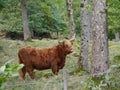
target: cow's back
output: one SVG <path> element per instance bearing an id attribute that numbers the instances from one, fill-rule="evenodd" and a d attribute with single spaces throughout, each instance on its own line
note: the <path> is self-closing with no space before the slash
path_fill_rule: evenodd
<path id="1" fill-rule="evenodd" d="M 57 56 L 56 53 L 57 53 L 55 47 L 52 47 L 48 48 L 40 48 L 32 49 L 30 52 L 31 59 L 32 63 L 35 67 L 35 68 L 40 70 L 49 69 L 51 68 L 51 63 L 54 63 L 55 60 L 57 60 L 56 57 Z"/>

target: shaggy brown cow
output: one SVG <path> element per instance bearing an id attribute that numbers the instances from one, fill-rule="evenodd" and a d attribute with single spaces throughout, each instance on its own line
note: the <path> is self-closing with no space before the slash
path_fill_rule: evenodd
<path id="1" fill-rule="evenodd" d="M 23 68 L 19 70 L 19 74 L 21 78 L 25 79 L 25 75 L 27 71 L 28 73 L 32 79 L 34 79 L 34 75 L 33 70 L 35 69 L 39 70 L 52 69 L 52 72 L 55 74 L 57 74 L 60 68 L 61 70 L 64 67 L 65 63 L 65 61 L 66 55 L 71 53 L 72 51 L 72 44 L 73 40 L 62 40 L 64 41 L 60 41 L 58 45 L 50 47 L 44 48 L 39 48 L 29 47 L 31 46 L 27 47 L 24 47 L 19 49 L 18 53 L 19 61 L 20 64 L 24 64 L 24 67 Z"/>

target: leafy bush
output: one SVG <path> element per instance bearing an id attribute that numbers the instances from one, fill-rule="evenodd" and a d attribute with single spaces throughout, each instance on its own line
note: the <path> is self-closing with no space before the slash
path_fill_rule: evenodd
<path id="1" fill-rule="evenodd" d="M 2 89 L 4 86 L 4 84 L 8 78 L 17 76 L 19 75 L 15 72 L 17 71 L 24 66 L 22 65 L 24 64 L 17 65 L 19 64 L 14 64 L 10 63 L 13 61 L 11 60 L 7 62 L 1 67 L 0 68 L 0 90 L 2 90 Z"/>

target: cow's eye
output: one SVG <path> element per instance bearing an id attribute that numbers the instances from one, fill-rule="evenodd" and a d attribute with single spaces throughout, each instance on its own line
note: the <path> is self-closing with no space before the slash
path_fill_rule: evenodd
<path id="1" fill-rule="evenodd" d="M 69 47 L 69 45 L 65 45 L 65 47 Z"/>

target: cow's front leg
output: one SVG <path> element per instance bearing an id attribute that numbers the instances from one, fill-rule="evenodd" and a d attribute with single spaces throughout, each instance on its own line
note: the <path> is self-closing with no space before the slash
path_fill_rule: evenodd
<path id="1" fill-rule="evenodd" d="M 25 66 L 28 67 L 26 69 L 28 73 L 32 80 L 33 78 L 34 80 L 34 76 L 33 67 L 30 65 Z"/>
<path id="2" fill-rule="evenodd" d="M 59 66 L 59 69 L 62 69 L 65 65 L 65 60 L 64 60 L 59 64 L 58 68 Z"/>
<path id="3" fill-rule="evenodd" d="M 65 64 L 61 64 L 59 67 L 59 69 L 62 69 L 63 68 Z"/>
<path id="4" fill-rule="evenodd" d="M 58 70 L 59 72 L 58 66 L 55 62 L 53 65 L 52 63 L 52 72 L 56 75 L 58 75 Z"/>

